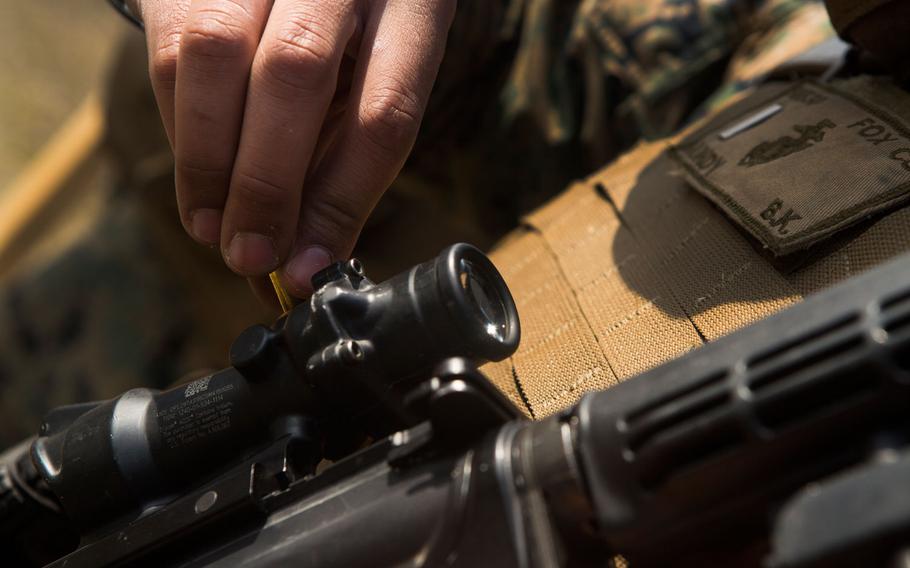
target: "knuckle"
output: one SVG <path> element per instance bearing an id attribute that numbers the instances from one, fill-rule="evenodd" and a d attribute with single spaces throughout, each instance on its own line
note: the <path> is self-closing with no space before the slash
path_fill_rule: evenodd
<path id="1" fill-rule="evenodd" d="M 170 90 L 174 89 L 176 82 L 178 54 L 179 52 L 179 34 L 172 34 L 162 40 L 151 56 L 150 67 L 150 74 L 153 81 L 158 87 L 162 87 Z"/>
<path id="2" fill-rule="evenodd" d="M 181 40 L 182 48 L 189 54 L 200 57 L 222 59 L 234 59 L 247 56 L 253 48 L 253 40 L 249 30 L 253 28 L 247 13 L 236 5 L 230 2 L 215 8 L 211 8 L 198 12 L 187 23 Z"/>
<path id="3" fill-rule="evenodd" d="M 352 237 L 356 237 L 365 221 L 356 204 L 338 192 L 327 192 L 321 194 L 318 198 L 310 201 L 306 206 L 307 225 L 310 230 L 325 237 L 329 240 L 346 240 Z"/>
<path id="4" fill-rule="evenodd" d="M 397 154 L 405 152 L 412 143 L 419 128 L 422 106 L 416 95 L 402 88 L 385 87 L 365 96 L 360 108 L 360 121 L 364 132 L 370 143 L 386 152 Z"/>
<path id="5" fill-rule="evenodd" d="M 229 174 L 228 170 L 216 166 L 206 165 L 200 162 L 194 162 L 183 159 L 178 159 L 176 164 L 177 178 L 181 181 L 189 185 L 189 189 L 216 187 L 222 188 L 226 185 Z"/>
<path id="6" fill-rule="evenodd" d="M 270 213 L 285 208 L 291 191 L 279 183 L 270 179 L 264 175 L 248 172 L 237 172 L 230 193 L 241 198 L 244 208 L 254 213 Z"/>
<path id="7" fill-rule="evenodd" d="M 304 90 L 308 91 L 323 88 L 327 83 L 333 71 L 334 43 L 320 33 L 318 23 L 299 16 L 288 20 L 269 42 L 263 52 L 263 67 L 274 79 L 296 90 Z"/>

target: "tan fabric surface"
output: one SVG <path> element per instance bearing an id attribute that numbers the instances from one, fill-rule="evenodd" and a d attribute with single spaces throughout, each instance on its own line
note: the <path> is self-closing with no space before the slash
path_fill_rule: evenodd
<path id="1" fill-rule="evenodd" d="M 674 155 L 686 170 L 691 185 L 722 209 L 735 221 L 777 255 L 784 255 L 803 250 L 879 211 L 891 209 L 910 198 L 910 129 L 892 114 L 834 87 L 807 82 L 795 86 L 772 100 L 763 102 L 726 122 L 700 132 L 675 148 Z M 898 89 L 884 83 L 878 86 L 882 91 Z"/>
<path id="2" fill-rule="evenodd" d="M 586 391 L 605 388 L 786 307 L 811 294 L 910 250 L 910 208 L 906 207 L 839 232 L 810 248 L 790 264 L 779 263 L 713 203 L 689 186 L 677 162 L 669 157 L 669 146 L 689 133 L 683 133 L 675 140 L 643 144 L 526 217 L 523 226 L 506 238 L 491 255 L 513 291 L 522 321 L 523 341 L 513 359 L 484 369 L 509 398 L 521 401 L 532 417 L 542 418 L 574 403 Z M 910 117 L 910 96 L 882 88 L 879 79 L 856 79 L 839 83 L 837 87 L 906 117 Z M 718 125 L 782 91 L 779 86 L 770 85 L 707 122 Z"/>
<path id="3" fill-rule="evenodd" d="M 712 340 L 777 311 L 796 300 L 796 295 L 789 283 L 766 261 L 754 249 L 721 212 L 688 186 L 673 162 L 663 153 L 645 166 L 633 182 L 624 184 L 605 178 L 600 179 L 610 196 L 618 205 L 623 221 L 640 241 L 643 254 L 666 283 L 676 300 L 705 339 Z"/>
<path id="4" fill-rule="evenodd" d="M 527 222 L 541 233 L 555 255 L 564 275 L 574 291 L 579 305 L 612 369 L 619 379 L 625 379 L 701 345 L 702 341 L 694 327 L 650 265 L 629 229 L 623 225 L 610 203 L 601 196 L 593 184 L 578 184 L 547 207 L 528 217 Z"/>
<path id="5" fill-rule="evenodd" d="M 850 240 L 840 248 L 826 255 L 821 259 L 792 274 L 788 277 L 791 283 L 801 294 L 806 295 L 817 292 L 847 278 L 857 275 L 902 253 L 910 251 L 910 208 L 905 207 L 874 223 L 860 234 Z"/>
<path id="6" fill-rule="evenodd" d="M 512 359 L 510 358 L 501 362 L 489 364 L 484 366 L 483 370 L 488 379 L 520 410 L 521 410 L 526 417 L 531 418 L 530 410 L 523 400 L 513 373 Z"/>
<path id="7" fill-rule="evenodd" d="M 617 380 L 599 347 L 592 331 L 580 308 L 575 296 L 546 242 L 536 232 L 528 231 L 512 241 L 508 247 L 493 252 L 491 257 L 512 290 L 522 323 L 522 345 L 510 361 L 519 379 L 528 408 L 533 417 L 542 418 L 574 403 L 586 391 L 604 388 L 616 384 Z M 502 382 L 507 375 L 501 369 L 490 373 L 494 382 L 502 388 Z"/>
<path id="8" fill-rule="evenodd" d="M 895 115 L 905 123 L 910 122 L 910 96 L 907 91 L 896 87 L 894 81 L 886 77 L 876 76 L 860 76 L 858 77 L 833 81 L 831 85 L 876 108 L 883 112 Z"/>

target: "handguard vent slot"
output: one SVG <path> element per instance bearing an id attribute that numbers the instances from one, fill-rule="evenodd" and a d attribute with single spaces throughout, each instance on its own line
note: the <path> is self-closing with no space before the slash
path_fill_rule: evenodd
<path id="1" fill-rule="evenodd" d="M 881 305 L 881 312 L 886 312 L 897 309 L 906 309 L 910 308 L 910 291 L 905 291 L 905 292 L 895 295 L 883 301 Z"/>
<path id="2" fill-rule="evenodd" d="M 857 362 L 864 342 L 859 315 L 851 315 L 820 329 L 811 332 L 753 359 L 749 364 L 750 376 L 748 384 L 756 399 L 756 415 L 762 425 L 771 430 L 780 429 L 854 401 L 876 388 L 875 369 Z"/>
<path id="3" fill-rule="evenodd" d="M 675 393 L 647 406 L 629 413 L 625 421 L 628 433 L 628 448 L 635 453 L 656 436 L 685 422 L 711 411 L 724 403 L 726 391 L 723 381 L 727 373 L 717 373 L 697 382 L 688 388 Z"/>
<path id="4" fill-rule="evenodd" d="M 780 361 L 781 365 L 762 371 L 751 379 L 749 386 L 752 391 L 759 393 L 769 389 L 780 391 L 785 389 L 795 383 L 800 382 L 805 372 L 827 365 L 834 360 L 843 358 L 851 351 L 861 346 L 862 342 L 861 336 L 854 335 L 828 345 L 824 345 L 807 356 L 788 358 L 793 360 L 788 361 L 784 358 Z M 804 349 L 813 350 L 807 345 Z"/>
<path id="5" fill-rule="evenodd" d="M 653 488 L 673 472 L 721 453 L 741 441 L 737 428 L 715 427 L 720 424 L 727 424 L 731 414 L 730 398 L 725 379 L 727 372 L 718 372 L 707 377 L 686 388 L 627 415 L 624 425 L 627 433 L 627 449 L 633 455 L 641 476 L 641 481 L 645 487 Z"/>
<path id="6" fill-rule="evenodd" d="M 687 421 L 677 423 L 674 427 L 661 430 L 653 435 L 651 442 L 636 454 L 641 483 L 645 488 L 654 489 L 666 480 L 702 462 L 708 461 L 725 453 L 744 442 L 743 432 L 734 426 L 736 419 L 732 404 L 724 404 L 729 399 L 725 397 Z"/>
<path id="7" fill-rule="evenodd" d="M 883 302 L 881 312 L 882 328 L 886 333 L 893 359 L 897 366 L 906 371 L 910 371 L 910 293 L 905 293 Z"/>
<path id="8" fill-rule="evenodd" d="M 812 356 L 812 360 L 786 369 L 785 377 L 775 376 L 775 380 L 769 382 L 762 376 L 763 387 L 756 405 L 756 415 L 761 424 L 770 430 L 779 430 L 841 407 L 854 405 L 858 399 L 867 396 L 877 390 L 880 385 L 875 367 L 867 362 L 861 362 L 861 358 L 852 357 L 848 354 L 862 344 L 858 337 L 829 347 L 823 351 Z"/>
<path id="9" fill-rule="evenodd" d="M 730 379 L 733 370 L 715 373 L 687 388 L 628 414 L 622 424 L 627 435 L 628 459 L 635 461 L 644 487 L 652 488 L 694 466 L 714 459 L 752 438 L 761 439 L 765 431 L 780 429 L 845 405 L 852 405 L 881 386 L 874 365 L 862 362 L 864 336 L 858 315 L 851 315 L 778 346 L 748 361 L 744 383 Z M 740 402 L 742 395 L 754 400 L 752 419 L 746 419 Z M 733 389 L 747 387 L 748 396 Z"/>
<path id="10" fill-rule="evenodd" d="M 859 318 L 855 315 L 850 315 L 817 330 L 816 330 L 752 358 L 746 363 L 750 369 L 757 369 L 785 359 L 798 350 L 801 351 L 811 344 L 822 342 L 857 323 Z M 758 381 L 753 381 L 753 388 L 761 388 L 755 383 Z"/>
<path id="11" fill-rule="evenodd" d="M 910 294 L 906 294 L 890 299 L 882 304 L 882 318 L 884 322 L 884 329 L 890 334 L 896 334 L 901 332 L 910 327 Z"/>

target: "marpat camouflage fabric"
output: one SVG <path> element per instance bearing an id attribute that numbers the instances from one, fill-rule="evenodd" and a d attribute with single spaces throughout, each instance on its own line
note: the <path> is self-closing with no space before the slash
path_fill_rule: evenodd
<path id="1" fill-rule="evenodd" d="M 368 273 L 376 279 L 432 255 L 453 239 L 468 239 L 483 245 L 514 226 L 521 213 L 540 204 L 574 180 L 605 164 L 639 140 L 665 136 L 761 79 L 772 68 L 833 34 L 821 2 L 789 0 L 493 0 L 461 2 L 444 62 L 413 157 L 368 224 L 355 253 L 366 261 Z M 142 73 L 142 56 L 135 40 L 114 73 L 107 149 L 118 173 L 112 187 L 97 188 L 106 204 L 89 229 L 38 262 L 5 273 L 0 289 L 0 444 L 6 446 L 36 431 L 41 415 L 54 405 L 108 397 L 133 386 L 165 386 L 196 370 L 224 366 L 230 338 L 246 325 L 267 319 L 241 280 L 228 274 L 213 251 L 198 249 L 182 232 L 173 202 L 172 175 L 155 110 Z"/>
<path id="2" fill-rule="evenodd" d="M 741 0 L 504 0 L 487 2 L 463 2 L 449 42 L 449 49 L 409 169 L 455 187 L 451 194 L 471 202 L 487 228 L 500 232 L 512 228 L 520 213 L 542 203 L 558 189 L 604 165 L 639 140 L 664 137 L 762 79 L 774 67 L 834 35 L 822 1 L 790 0 L 745 1 Z M 455 158 L 444 165 L 437 159 L 440 150 Z M 463 31 L 485 29 L 482 35 Z"/>

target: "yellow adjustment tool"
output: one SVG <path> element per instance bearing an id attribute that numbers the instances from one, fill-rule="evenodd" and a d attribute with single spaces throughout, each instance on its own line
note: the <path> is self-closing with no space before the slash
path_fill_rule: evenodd
<path id="1" fill-rule="evenodd" d="M 274 289 L 282 310 L 285 313 L 289 312 L 297 303 L 293 297 L 289 294 L 282 285 L 277 272 L 271 272 L 269 275 L 270 280 Z"/>

